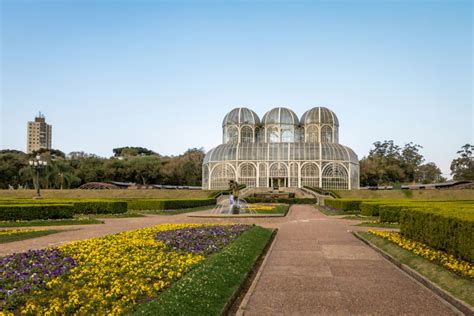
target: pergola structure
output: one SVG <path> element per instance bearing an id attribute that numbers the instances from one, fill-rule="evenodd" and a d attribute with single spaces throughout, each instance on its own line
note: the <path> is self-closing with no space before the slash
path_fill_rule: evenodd
<path id="1" fill-rule="evenodd" d="M 288 108 L 279 107 L 271 110 L 264 115 L 261 121 L 255 112 L 247 108 L 237 108 L 228 113 L 223 120 L 223 144 L 212 149 L 206 154 L 203 164 L 203 189 L 228 189 L 230 179 L 250 187 L 301 187 L 305 186 L 318 187 L 325 189 L 359 189 L 359 163 L 357 155 L 348 147 L 339 144 L 339 123 L 336 115 L 329 109 L 322 107 L 315 107 L 305 112 L 300 119 Z"/>

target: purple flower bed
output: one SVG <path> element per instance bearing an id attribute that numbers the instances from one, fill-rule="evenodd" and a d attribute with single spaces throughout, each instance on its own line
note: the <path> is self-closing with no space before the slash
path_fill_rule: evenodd
<path id="1" fill-rule="evenodd" d="M 62 275 L 77 265 L 73 258 L 67 257 L 58 249 L 43 249 L 41 250 L 32 250 L 22 253 L 18 253 L 7 256 L 0 259 L 0 310 L 13 310 L 23 304 L 26 294 L 36 289 L 45 288 L 47 282 L 54 278 Z"/>
<path id="2" fill-rule="evenodd" d="M 192 227 L 166 231 L 157 233 L 156 238 L 157 240 L 162 241 L 173 250 L 208 255 L 219 251 L 251 227 L 250 225 L 221 225 L 219 226 L 212 226 Z"/>

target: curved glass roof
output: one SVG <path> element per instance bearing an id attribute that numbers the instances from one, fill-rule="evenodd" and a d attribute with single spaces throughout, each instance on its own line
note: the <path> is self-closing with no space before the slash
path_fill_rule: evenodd
<path id="1" fill-rule="evenodd" d="M 296 114 L 291 110 L 287 108 L 283 107 L 278 107 L 269 111 L 263 116 L 262 121 L 263 124 L 282 124 L 295 125 L 299 125 L 299 120 Z"/>
<path id="2" fill-rule="evenodd" d="M 243 107 L 239 107 L 232 110 L 225 116 L 222 124 L 223 126 L 227 125 L 236 124 L 244 124 L 259 125 L 260 121 L 258 116 L 255 112 L 248 108 Z"/>
<path id="3" fill-rule="evenodd" d="M 329 109 L 324 107 L 314 107 L 303 114 L 300 120 L 301 124 L 309 124 L 313 123 L 320 124 L 327 124 L 339 126 L 339 122 L 337 117 L 335 113 Z"/>
<path id="4" fill-rule="evenodd" d="M 310 160 L 339 161 L 350 162 L 355 164 L 359 164 L 358 157 L 352 149 L 342 145 L 334 143 L 241 143 L 239 144 L 222 144 L 211 150 L 207 153 L 204 159 L 204 164 L 211 162 L 234 161 L 289 161 L 305 161 Z"/>

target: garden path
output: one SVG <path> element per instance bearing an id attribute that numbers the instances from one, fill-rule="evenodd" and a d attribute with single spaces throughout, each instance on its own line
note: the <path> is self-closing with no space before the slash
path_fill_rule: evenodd
<path id="1" fill-rule="evenodd" d="M 285 222 L 281 224 L 273 245 L 251 289 L 244 300 L 239 310 L 240 315 L 259 315 L 372 314 L 395 315 L 405 314 L 418 315 L 449 315 L 455 313 L 431 292 L 416 282 L 348 232 L 352 228 L 348 221 L 325 216 L 310 206 L 302 205 L 294 205 Z"/>

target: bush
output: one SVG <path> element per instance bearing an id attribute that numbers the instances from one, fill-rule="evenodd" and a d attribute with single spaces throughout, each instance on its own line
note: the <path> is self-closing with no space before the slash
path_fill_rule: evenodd
<path id="1" fill-rule="evenodd" d="M 364 202 L 360 204 L 361 215 L 370 216 L 379 216 L 379 209 L 382 204 L 381 202 Z"/>
<path id="2" fill-rule="evenodd" d="M 73 202 L 74 213 L 79 214 L 112 214 L 123 213 L 127 212 L 128 208 L 127 202 L 123 201 L 114 201 L 110 200 L 110 201 L 104 200 L 106 201 L 93 200 L 95 201 L 78 201 Z"/>
<path id="3" fill-rule="evenodd" d="M 43 220 L 52 219 L 57 219 L 72 218 L 74 213 L 73 205 L 67 204 L 15 204 L 9 205 L 5 204 L 0 206 L 0 220 L 4 221 L 27 220 L 35 220 L 39 219 Z"/>
<path id="4" fill-rule="evenodd" d="M 318 199 L 314 198 L 266 198 L 252 197 L 248 197 L 244 200 L 249 203 L 272 203 L 293 204 L 316 204 Z"/>
<path id="5" fill-rule="evenodd" d="M 461 204 L 444 205 L 439 208 L 405 208 L 400 211 L 400 228 L 401 232 L 404 236 L 424 243 L 434 248 L 445 251 L 456 256 L 472 263 L 474 260 L 474 212 L 472 208 L 462 208 L 458 206 Z"/>
<path id="6" fill-rule="evenodd" d="M 379 210 L 379 220 L 380 222 L 391 223 L 398 223 L 400 220 L 400 212 L 402 209 L 408 207 L 405 205 L 380 205 Z"/>
<path id="7" fill-rule="evenodd" d="M 368 200 L 348 199 L 326 199 L 325 202 L 326 205 L 339 210 L 344 211 L 356 211 L 360 210 L 360 204 L 365 201 L 367 201 Z"/>
<path id="8" fill-rule="evenodd" d="M 183 209 L 197 207 L 215 205 L 217 200 L 214 198 L 204 198 L 202 199 L 135 199 L 127 201 L 129 209 L 134 210 L 170 210 Z"/>

